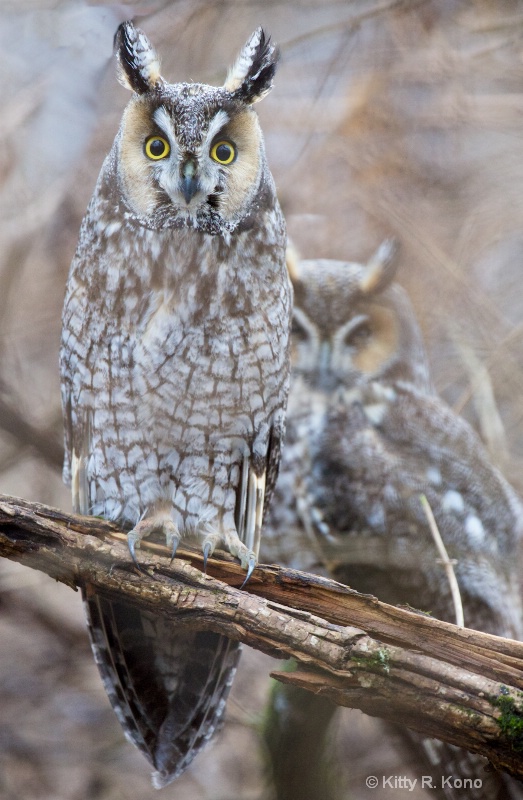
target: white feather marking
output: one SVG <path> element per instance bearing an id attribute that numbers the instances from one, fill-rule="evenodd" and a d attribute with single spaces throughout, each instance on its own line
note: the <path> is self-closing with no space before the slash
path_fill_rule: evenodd
<path id="1" fill-rule="evenodd" d="M 71 484 L 73 508 L 77 513 L 88 514 L 90 505 L 89 501 L 86 474 L 86 469 L 85 458 L 79 457 L 73 449 L 71 457 L 71 468 L 72 480 Z"/>
<path id="2" fill-rule="evenodd" d="M 383 421 L 386 415 L 388 410 L 388 406 L 383 403 L 375 403 L 364 406 L 364 412 L 366 417 L 370 423 L 374 426 L 379 426 Z"/>
<path id="3" fill-rule="evenodd" d="M 71 487 L 73 507 L 78 510 L 79 490 L 80 461 L 76 453 L 73 449 L 71 456 Z"/>
<path id="4" fill-rule="evenodd" d="M 442 476 L 440 470 L 434 466 L 430 466 L 426 471 L 426 477 L 429 483 L 436 486 L 440 486 L 442 483 Z"/>
<path id="5" fill-rule="evenodd" d="M 252 65 L 254 55 L 259 45 L 262 33 L 261 28 L 257 28 L 242 49 L 235 62 L 228 72 L 224 87 L 228 92 L 234 92 L 240 87 L 248 73 Z"/>
<path id="6" fill-rule="evenodd" d="M 154 84 L 160 76 L 160 63 L 158 55 L 144 34 L 141 31 L 138 36 L 139 52 L 138 51 L 140 66 L 142 73 L 148 80 L 150 84 Z"/>
<path id="7" fill-rule="evenodd" d="M 249 479 L 249 456 L 245 454 L 242 465 L 242 472 L 240 482 L 239 514 L 238 534 L 241 541 L 245 541 L 246 514 Z"/>
<path id="8" fill-rule="evenodd" d="M 229 117 L 227 113 L 223 110 L 219 110 L 213 118 L 210 123 L 209 128 L 204 141 L 204 148 L 206 144 L 210 145 L 215 137 L 219 132 L 229 121 Z"/>
<path id="9" fill-rule="evenodd" d="M 444 495 L 442 505 L 444 511 L 448 513 L 453 512 L 459 514 L 463 514 L 465 506 L 463 498 L 461 494 L 455 490 L 447 490 Z"/>
<path id="10" fill-rule="evenodd" d="M 261 537 L 261 533 L 265 498 L 266 478 L 266 471 L 261 475 L 257 480 L 255 505 L 256 503 L 255 514 L 255 521 L 254 542 L 250 546 L 253 551 L 258 555 Z"/>
<path id="11" fill-rule="evenodd" d="M 245 518 L 245 529 L 241 539 L 248 548 L 257 554 L 259 550 L 263 513 L 265 495 L 266 475 L 265 471 L 259 478 L 251 470 L 248 479 L 247 504 Z"/>
<path id="12" fill-rule="evenodd" d="M 249 549 L 254 549 L 253 544 L 255 540 L 256 520 L 256 506 L 257 478 L 253 471 L 250 471 L 248 479 L 247 506 L 246 510 L 244 535 L 241 539 Z"/>
<path id="13" fill-rule="evenodd" d="M 172 148 L 176 146 L 176 139 L 173 121 L 171 116 L 164 106 L 160 106 L 153 112 L 153 119 L 159 127 L 165 134 L 169 140 L 171 147 Z"/>
<path id="14" fill-rule="evenodd" d="M 475 514 L 469 514 L 466 518 L 464 523 L 465 531 L 470 541 L 476 546 L 482 545 L 485 539 L 485 531 L 481 520 Z"/>

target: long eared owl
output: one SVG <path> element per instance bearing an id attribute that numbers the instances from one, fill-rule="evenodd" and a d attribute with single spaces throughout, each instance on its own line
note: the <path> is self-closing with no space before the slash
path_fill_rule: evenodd
<path id="1" fill-rule="evenodd" d="M 220 543 L 240 560 L 248 576 L 256 564 L 263 512 L 276 478 L 288 390 L 291 289 L 285 265 L 286 230 L 266 160 L 261 129 L 252 106 L 271 89 L 278 53 L 260 28 L 249 38 L 221 88 L 195 83 L 170 84 L 161 78 L 158 57 L 143 32 L 127 21 L 116 31 L 115 52 L 120 82 L 133 92 L 112 148 L 105 161 L 83 223 L 68 280 L 63 317 L 61 368 L 66 450 L 64 477 L 71 485 L 75 510 L 112 519 L 127 529 L 132 558 L 143 537 L 156 532 L 164 537 L 173 555 L 182 536 L 198 537 L 206 559 Z M 94 653 L 111 701 L 128 737 L 143 751 L 155 770 L 154 785 L 163 786 L 180 774 L 221 721 L 240 647 L 213 633 L 182 633 L 173 625 L 83 587 Z"/>
<path id="2" fill-rule="evenodd" d="M 286 444 L 274 501 L 267 524 L 262 557 L 303 568 L 320 567 L 336 579 L 391 604 L 406 604 L 453 623 L 456 619 L 450 585 L 432 535 L 423 495 L 429 503 L 460 586 L 465 626 L 521 640 L 523 631 L 518 558 L 523 525 L 523 505 L 492 462 L 472 428 L 439 398 L 433 389 L 421 334 L 406 293 L 395 282 L 393 243 L 386 241 L 367 265 L 326 260 L 293 262 L 290 267 L 295 296 L 291 357 L 292 373 L 287 420 Z M 434 785 L 442 788 L 441 775 L 469 775 L 468 768 L 481 777 L 482 791 L 446 795 L 450 797 L 485 798 L 509 797 L 508 790 L 498 773 L 484 773 L 482 759 L 439 743 L 423 741 L 406 732 L 401 736 L 418 748 L 417 770 L 423 758 L 428 770 L 437 770 Z M 435 762 L 441 758 L 440 773 Z M 286 750 L 287 767 L 291 757 Z"/>

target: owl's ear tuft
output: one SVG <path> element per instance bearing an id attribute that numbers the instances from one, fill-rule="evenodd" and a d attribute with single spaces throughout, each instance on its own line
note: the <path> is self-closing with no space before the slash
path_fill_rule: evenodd
<path id="1" fill-rule="evenodd" d="M 289 238 L 287 242 L 286 255 L 286 264 L 289 277 L 293 285 L 298 283 L 301 277 L 300 262 L 300 256 L 297 249 L 294 244 Z"/>
<path id="2" fill-rule="evenodd" d="M 228 91 L 236 98 L 248 104 L 258 102 L 271 90 L 279 56 L 279 52 L 260 26 L 254 32 L 241 51 L 236 61 L 229 71 L 224 87 Z"/>
<path id="3" fill-rule="evenodd" d="M 397 239 L 393 238 L 385 239 L 366 264 L 359 286 L 361 293 L 367 295 L 379 293 L 385 290 L 395 277 L 398 265 L 396 257 L 399 249 L 399 243 Z"/>
<path id="4" fill-rule="evenodd" d="M 117 61 L 117 74 L 119 82 L 126 88 L 139 94 L 152 90 L 160 79 L 160 67 L 159 58 L 144 32 L 138 28 L 130 21 L 126 21 L 119 26 L 116 32 L 114 40 L 114 50 Z"/>

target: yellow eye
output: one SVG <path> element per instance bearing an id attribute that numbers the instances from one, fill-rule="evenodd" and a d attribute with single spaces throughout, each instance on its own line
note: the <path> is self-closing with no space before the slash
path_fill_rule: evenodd
<path id="1" fill-rule="evenodd" d="M 211 157 L 216 161 L 221 164 L 227 165 L 233 162 L 236 156 L 235 148 L 231 142 L 224 140 L 220 140 L 212 146 L 210 153 Z"/>
<path id="2" fill-rule="evenodd" d="M 145 143 L 145 153 L 147 157 L 153 160 L 159 160 L 167 157 L 170 152 L 170 146 L 167 140 L 160 136 L 150 136 Z"/>

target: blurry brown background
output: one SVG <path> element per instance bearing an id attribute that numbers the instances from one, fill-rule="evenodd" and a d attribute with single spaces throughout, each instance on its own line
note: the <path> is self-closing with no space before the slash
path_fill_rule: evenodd
<path id="1" fill-rule="evenodd" d="M 227 68 L 252 30 L 261 23 L 281 46 L 282 58 L 273 93 L 258 106 L 272 169 L 293 241 L 302 255 L 365 260 L 385 236 L 396 235 L 401 243 L 399 280 L 409 289 L 425 334 L 438 391 L 476 427 L 510 480 L 522 491 L 523 450 L 523 2 L 453 2 L 449 0 L 330 2 L 162 0 L 120 3 L 1 0 L 0 19 L 0 491 L 70 508 L 69 494 L 60 482 L 61 422 L 57 360 L 63 291 L 81 220 L 102 161 L 116 131 L 128 95 L 115 81 L 111 52 L 113 33 L 121 20 L 132 17 L 146 30 L 161 55 L 164 75 L 172 81 L 223 82 Z M 0 800 L 86 800 L 147 800 L 156 796 L 181 800 L 271 800 L 258 730 L 274 661 L 246 650 L 229 705 L 227 726 L 215 745 L 199 757 L 183 777 L 160 794 L 151 788 L 145 760 L 124 738 L 107 701 L 90 654 L 78 595 L 40 574 L 6 562 L 0 565 Z M 345 710 L 339 718 L 337 742 L 349 799 L 373 797 L 365 787 L 366 774 L 406 774 L 394 752 L 380 740 L 378 722 Z"/>

